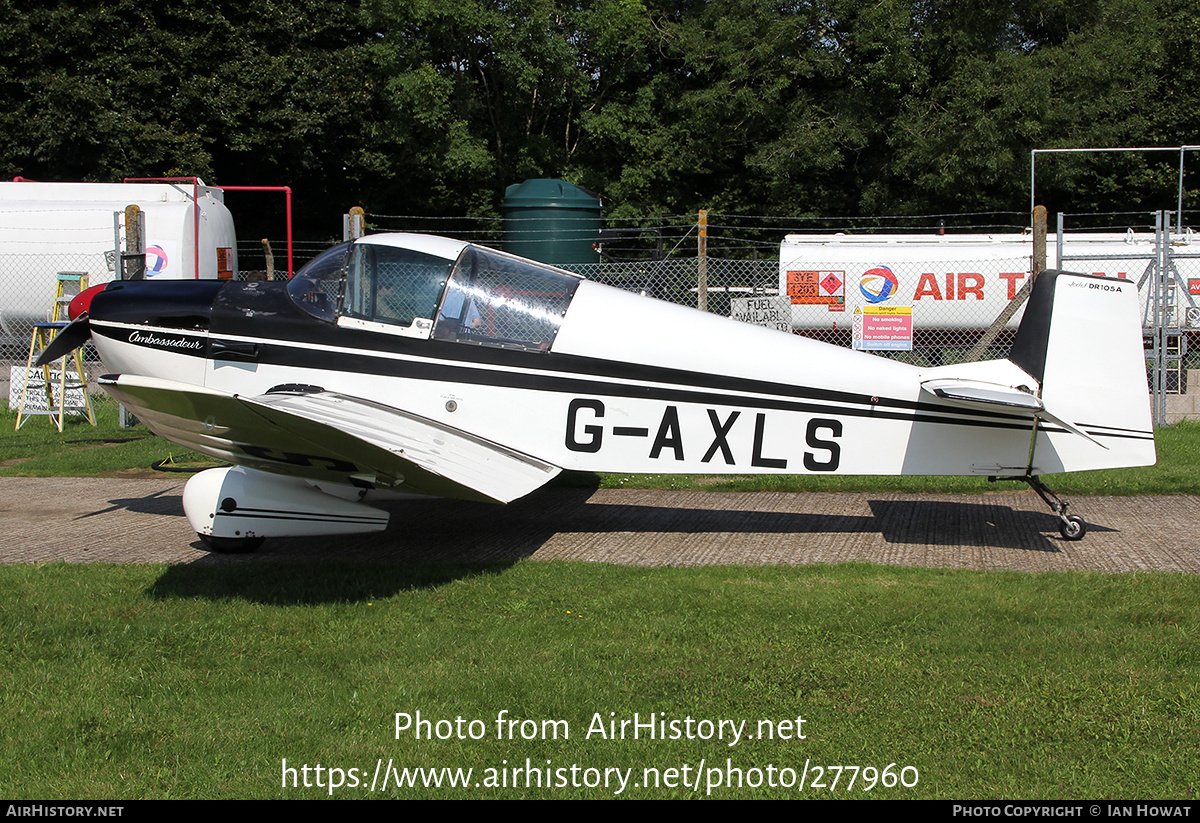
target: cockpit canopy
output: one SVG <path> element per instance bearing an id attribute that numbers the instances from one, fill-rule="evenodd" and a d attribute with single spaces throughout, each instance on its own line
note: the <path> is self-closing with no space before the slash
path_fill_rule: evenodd
<path id="1" fill-rule="evenodd" d="M 549 266 L 466 243 L 418 235 L 376 235 L 330 249 L 302 268 L 288 284 L 288 293 L 303 310 L 327 322 L 408 336 L 498 347 L 549 351 L 579 282 L 578 277 Z"/>

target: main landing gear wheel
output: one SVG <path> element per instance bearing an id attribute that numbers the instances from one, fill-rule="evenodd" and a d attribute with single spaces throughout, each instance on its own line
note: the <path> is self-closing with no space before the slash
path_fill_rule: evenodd
<path id="1" fill-rule="evenodd" d="M 198 533 L 199 540 L 209 549 L 218 553 L 239 554 L 252 552 L 259 548 L 265 541 L 265 537 L 245 537 L 237 538 L 215 537 Z"/>
<path id="2" fill-rule="evenodd" d="M 1060 533 L 1065 540 L 1072 541 L 1077 541 L 1082 539 L 1085 535 L 1087 531 L 1087 525 L 1083 519 L 1075 515 L 1072 515 L 1065 518 L 1060 524 Z"/>

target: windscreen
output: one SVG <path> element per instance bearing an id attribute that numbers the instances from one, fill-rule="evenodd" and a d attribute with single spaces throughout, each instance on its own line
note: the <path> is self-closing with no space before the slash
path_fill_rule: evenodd
<path id="1" fill-rule="evenodd" d="M 342 244 L 323 253 L 301 268 L 287 284 L 288 293 L 301 308 L 320 319 L 331 322 L 336 321 L 340 290 L 349 244 Z"/>
<path id="2" fill-rule="evenodd" d="M 469 246 L 459 257 L 445 291 L 433 332 L 434 338 L 490 346 L 541 351 L 549 351 L 579 282 L 578 278 L 548 266 L 498 253 L 481 247 Z"/>

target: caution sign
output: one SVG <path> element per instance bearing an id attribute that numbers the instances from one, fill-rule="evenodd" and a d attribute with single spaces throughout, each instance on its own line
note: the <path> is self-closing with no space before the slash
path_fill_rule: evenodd
<path id="1" fill-rule="evenodd" d="M 49 382 L 50 396 L 47 398 L 47 384 L 45 374 L 42 368 L 29 368 L 13 366 L 10 370 L 9 391 L 8 403 L 11 410 L 20 409 L 22 394 L 28 381 L 29 389 L 25 394 L 25 414 L 57 412 L 60 401 L 60 384 L 65 386 L 66 391 L 64 407 L 67 412 L 87 409 L 87 399 L 77 373 L 72 370 L 63 375 L 58 368 L 49 369 Z M 48 400 L 54 404 L 48 406 Z"/>
<path id="2" fill-rule="evenodd" d="M 788 270 L 786 274 L 786 289 L 787 295 L 793 305 L 827 305 L 830 311 L 845 311 L 845 283 L 846 279 L 844 270 L 806 270 L 794 271 Z"/>
<path id="3" fill-rule="evenodd" d="M 871 305 L 855 310 L 853 317 L 853 348 L 857 350 L 888 350 L 911 351 L 913 335 L 912 306 L 887 306 Z"/>

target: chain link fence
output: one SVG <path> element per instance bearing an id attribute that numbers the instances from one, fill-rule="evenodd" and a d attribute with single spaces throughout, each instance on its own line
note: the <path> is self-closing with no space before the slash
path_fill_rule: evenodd
<path id="1" fill-rule="evenodd" d="M 55 306 L 58 272 L 85 272 L 89 286 L 104 283 L 114 279 L 113 264 L 116 252 L 91 252 L 56 251 L 43 254 L 16 253 L 0 254 L 0 388 L 13 410 L 18 408 L 29 355 L 34 324 L 51 321 Z M 260 242 L 239 243 L 239 279 L 263 278 L 270 267 L 276 280 L 287 278 L 287 241 L 276 241 L 270 244 L 271 266 L 267 264 L 265 246 Z M 96 379 L 102 372 L 102 366 L 93 346 L 88 342 L 82 351 L 90 398 L 97 409 L 116 409 L 116 403 L 97 386 Z M 297 269 L 335 243 L 331 241 L 297 241 L 294 250 L 294 265 Z M 70 247 L 70 243 L 48 241 L 48 245 Z"/>
<path id="2" fill-rule="evenodd" d="M 1032 237 L 1028 235 L 914 235 L 788 236 L 781 245 L 779 261 L 706 257 L 567 266 L 586 278 L 661 299 L 767 325 L 839 346 L 861 348 L 876 355 L 930 367 L 969 361 L 1004 358 L 1012 346 L 1033 276 Z M 1128 280 L 1139 289 L 1146 349 L 1147 377 L 1156 424 L 1200 418 L 1200 239 L 1188 231 L 1170 230 L 1170 213 L 1149 214 L 1156 221 L 1135 230 L 1067 233 L 1049 237 L 1050 267 Z"/>
<path id="3" fill-rule="evenodd" d="M 1032 238 L 1008 231 L 1001 235 L 957 234 L 787 234 L 780 231 L 774 246 L 760 244 L 736 253 L 759 258 L 700 256 L 680 240 L 657 258 L 567 265 L 568 269 L 588 279 L 666 301 L 759 322 L 839 346 L 865 348 L 880 356 L 928 366 L 1007 356 L 1022 312 L 1019 304 L 1005 320 L 1003 314 L 1030 283 Z M 1066 243 L 1058 251 L 1062 268 L 1122 277 L 1139 284 L 1147 333 L 1148 382 L 1155 391 L 1156 419 L 1166 422 L 1183 417 L 1200 417 L 1200 404 L 1187 396 L 1193 385 L 1200 400 L 1200 241 L 1193 248 L 1190 232 L 1158 233 L 1151 227 L 1118 235 L 1110 230 L 1108 247 L 1091 249 Z M 0 280 L 5 286 L 0 306 L 0 379 L 8 389 L 12 369 L 25 367 L 33 323 L 48 320 L 54 304 L 56 271 L 86 271 L 92 286 L 113 278 L 105 254 L 0 255 Z M 240 277 L 261 276 L 268 267 L 261 242 L 239 244 Z M 294 255 L 296 269 L 337 241 L 298 241 Z M 274 278 L 286 277 L 286 243 L 272 241 Z M 87 346 L 85 363 L 92 379 L 99 373 L 93 349 Z M 908 310 L 898 320 L 879 311 L 888 307 Z M 101 405 L 112 401 L 101 391 L 94 395 Z M 713 240 L 708 248 L 736 251 Z M 884 339 L 899 330 L 900 342 Z"/>
<path id="4" fill-rule="evenodd" d="M 109 260 L 104 253 L 9 254 L 0 255 L 0 282 L 2 286 L 0 304 L 0 390 L 8 399 L 10 408 L 15 409 L 20 405 L 21 392 L 27 373 L 26 367 L 35 323 L 46 323 L 52 321 L 56 303 L 59 273 L 85 273 L 89 286 L 107 282 L 113 278 Z M 100 364 L 90 343 L 84 350 L 85 370 L 91 380 L 90 388 L 94 397 L 108 399 L 103 392 L 97 391 L 94 381 Z M 64 284 L 66 299 L 79 291 L 72 281 Z M 65 306 L 60 312 L 65 320 Z"/>
<path id="5" fill-rule="evenodd" d="M 731 298 L 755 296 L 775 296 L 778 292 L 778 263 L 774 260 L 732 260 L 709 257 L 702 259 L 693 257 L 659 260 L 574 264 L 562 266 L 590 280 L 666 301 L 697 308 L 703 306 L 709 312 L 730 316 Z"/>

